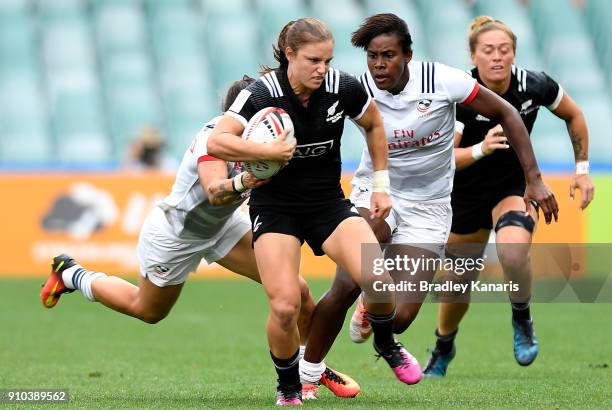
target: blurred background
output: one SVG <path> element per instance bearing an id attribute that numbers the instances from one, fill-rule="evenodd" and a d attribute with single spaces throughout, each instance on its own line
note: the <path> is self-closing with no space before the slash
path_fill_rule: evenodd
<path id="1" fill-rule="evenodd" d="M 596 200 L 586 213 L 577 212 L 575 203 L 562 207 L 562 228 L 551 228 L 543 241 L 612 242 L 605 203 L 612 190 L 607 174 L 612 166 L 612 58 L 612 10 L 607 0 L 435 0 L 0 0 L 0 187 L 10 200 L 3 201 L 0 223 L 12 235 L 4 236 L 2 252 L 23 258 L 1 268 L 6 272 L 39 272 L 54 252 L 65 249 L 95 263 L 118 259 L 124 261 L 110 270 L 117 271 L 135 269 L 134 245 L 141 222 L 153 202 L 169 192 L 173 172 L 191 140 L 205 122 L 220 112 L 220 99 L 229 83 L 245 74 L 256 76 L 261 64 L 274 65 L 270 48 L 287 20 L 312 15 L 328 23 L 336 38 L 334 67 L 358 76 L 366 70 L 364 53 L 350 46 L 350 35 L 369 14 L 392 11 L 406 20 L 414 37 L 414 59 L 439 61 L 466 70 L 470 68 L 466 32 L 472 17 L 485 13 L 508 23 L 518 36 L 517 66 L 534 70 L 544 70 L 568 91 L 585 113 L 590 132 L 591 169 L 598 175 Z M 573 153 L 564 123 L 542 108 L 532 136 L 538 159 L 558 197 L 567 200 L 568 176 L 573 170 Z M 344 168 L 348 176 L 357 164 L 365 142 L 349 121 L 342 145 Z M 139 170 L 162 170 L 161 175 L 140 175 Z M 23 259 L 34 261 L 24 265 Z"/>
<path id="2" fill-rule="evenodd" d="M 224 0 L 1 0 L 0 5 L 0 155 L 3 169 L 117 167 L 129 156 L 130 142 L 147 126 L 158 128 L 166 141 L 168 154 L 178 160 L 194 135 L 207 120 L 219 113 L 220 99 L 228 85 L 243 74 L 256 75 L 261 64 L 273 64 L 271 46 L 286 21 L 302 16 L 316 16 L 329 24 L 337 40 L 334 66 L 355 75 L 366 71 L 364 53 L 350 46 L 350 35 L 366 16 L 379 12 L 395 12 L 408 22 L 414 41 L 415 59 L 436 60 L 463 69 L 470 68 L 466 37 L 467 25 L 476 14 L 487 14 L 507 22 L 518 36 L 517 64 L 528 69 L 543 70 L 560 82 L 585 112 L 591 132 L 591 160 L 604 168 L 612 162 L 612 139 L 605 136 L 612 127 L 612 10 L 606 0 L 538 0 L 528 1 L 506 0 Z M 574 158 L 562 122 L 541 109 L 533 139 L 541 162 L 556 169 L 570 169 Z M 362 140 L 352 129 L 343 143 L 348 170 L 358 161 Z"/>

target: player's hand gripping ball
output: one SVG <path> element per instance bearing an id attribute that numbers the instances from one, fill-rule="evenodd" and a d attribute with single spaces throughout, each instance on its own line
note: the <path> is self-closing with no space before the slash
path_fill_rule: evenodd
<path id="1" fill-rule="evenodd" d="M 285 129 L 291 129 L 284 140 L 288 142 L 294 138 L 293 124 L 291 118 L 283 109 L 274 107 L 267 107 L 256 113 L 250 120 L 245 128 L 242 137 L 243 139 L 258 143 L 269 143 L 277 139 Z M 267 179 L 279 172 L 283 165 L 280 162 L 271 160 L 257 160 L 259 161 L 244 162 L 245 169 L 260 179 Z"/>

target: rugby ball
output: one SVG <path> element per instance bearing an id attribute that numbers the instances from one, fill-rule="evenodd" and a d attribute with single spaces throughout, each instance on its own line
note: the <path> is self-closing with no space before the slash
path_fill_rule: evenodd
<path id="1" fill-rule="evenodd" d="M 291 141 L 294 137 L 293 123 L 289 115 L 283 109 L 274 107 L 267 107 L 257 112 L 249 121 L 242 135 L 243 139 L 258 143 L 269 143 L 277 139 L 286 127 L 291 131 L 287 134 L 286 141 Z M 247 170 L 259 179 L 267 179 L 279 172 L 282 166 L 278 161 L 266 160 L 258 160 L 260 161 L 244 162 L 244 165 Z"/>

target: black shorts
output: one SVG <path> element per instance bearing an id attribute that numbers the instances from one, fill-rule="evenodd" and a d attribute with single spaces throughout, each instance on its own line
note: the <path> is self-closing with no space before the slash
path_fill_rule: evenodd
<path id="1" fill-rule="evenodd" d="M 289 212 L 266 208 L 250 207 L 249 211 L 252 224 L 253 238 L 253 244 L 263 233 L 280 233 L 294 236 L 299 239 L 302 244 L 306 241 L 316 256 L 324 255 L 322 244 L 332 233 L 341 222 L 350 217 L 360 216 L 355 207 L 349 200 L 342 199 L 332 203 L 328 206 L 316 210 L 304 209 L 303 212 L 293 209 Z"/>
<path id="2" fill-rule="evenodd" d="M 525 190 L 525 185 L 520 185 L 513 188 L 506 189 L 495 192 L 491 192 L 488 197 L 483 197 L 481 192 L 478 196 L 472 196 L 454 192 L 451 197 L 451 203 L 453 215 L 452 220 L 451 233 L 460 234 L 469 234 L 474 233 L 481 229 L 493 230 L 492 211 L 500 201 L 510 196 L 518 196 L 523 197 Z"/>

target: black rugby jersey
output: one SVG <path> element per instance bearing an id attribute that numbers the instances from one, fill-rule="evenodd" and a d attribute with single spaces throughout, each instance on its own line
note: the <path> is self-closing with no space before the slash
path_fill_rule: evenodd
<path id="1" fill-rule="evenodd" d="M 522 187 L 524 191 L 525 181 L 523 171 L 515 151 L 511 147 L 504 150 L 496 150 L 490 155 L 482 158 L 463 170 L 457 170 L 454 179 L 453 197 L 474 196 L 482 198 L 487 198 L 491 192 L 501 192 Z M 543 72 L 530 71 L 513 66 L 511 73 L 511 81 L 509 89 L 501 97 L 517 109 L 529 133 L 531 133 L 539 108 L 544 106 L 551 110 L 556 109 L 563 95 L 563 90 L 558 83 Z M 468 147 L 483 141 L 487 132 L 498 124 L 477 113 L 468 106 L 457 104 L 456 119 L 458 127 L 465 126 L 459 147 Z M 470 73 L 479 83 L 483 84 L 476 67 Z"/>
<path id="2" fill-rule="evenodd" d="M 245 127 L 249 119 L 260 110 L 267 107 L 278 107 L 284 109 L 291 117 L 297 142 L 297 147 L 293 157 L 287 166 L 272 178 L 271 182 L 252 191 L 250 205 L 281 208 L 289 213 L 294 209 L 319 207 L 344 197 L 340 182 L 341 170 L 340 141 L 344 127 L 344 120 L 347 115 L 355 120 L 361 117 L 369 105 L 370 97 L 357 79 L 346 73 L 330 68 L 321 85 L 310 97 L 308 107 L 303 107 L 292 89 L 287 77 L 286 71 L 278 69 L 267 73 L 240 93 L 227 114 L 239 120 Z"/>

